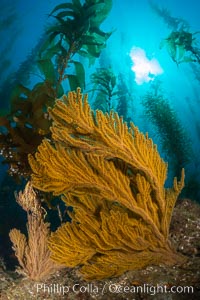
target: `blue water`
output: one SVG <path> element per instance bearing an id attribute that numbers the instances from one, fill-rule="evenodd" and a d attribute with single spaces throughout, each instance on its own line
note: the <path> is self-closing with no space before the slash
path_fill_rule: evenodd
<path id="1" fill-rule="evenodd" d="M 186 167 L 187 177 L 194 175 L 196 179 L 200 181 L 200 160 L 199 156 L 200 150 L 200 82 L 195 79 L 194 73 L 189 63 L 183 63 L 177 66 L 171 58 L 165 47 L 160 50 L 160 42 L 170 34 L 171 30 L 167 25 L 151 8 L 147 0 L 142 0 L 138 1 L 134 0 L 114 0 L 112 10 L 103 24 L 102 29 L 106 31 L 115 30 L 107 42 L 106 53 L 107 59 L 115 74 L 121 73 L 124 77 L 130 94 L 129 109 L 128 115 L 136 125 L 143 131 L 148 131 L 150 135 L 158 146 L 162 156 L 166 157 L 157 137 L 157 134 L 151 125 L 144 116 L 143 107 L 141 103 L 141 99 L 149 89 L 152 82 L 148 82 L 138 85 L 135 81 L 135 75 L 131 68 L 133 65 L 130 58 L 130 52 L 133 47 L 138 47 L 144 50 L 148 59 L 156 59 L 164 72 L 156 77 L 162 82 L 162 87 L 163 93 L 176 113 L 191 140 L 193 151 L 193 158 Z M 55 6 L 64 1 L 48 0 L 43 1 L 7 0 L 3 0 L 0 5 L 1 12 L 0 15 L 1 24 L 0 31 L 0 49 L 1 53 L 0 62 L 5 63 L 1 69 L 0 78 L 2 85 L 7 76 L 15 72 L 19 69 L 21 63 L 23 63 L 42 37 L 48 24 L 53 21 L 47 16 Z M 199 18 L 200 4 L 198 0 L 183 1 L 181 0 L 162 1 L 154 1 L 158 6 L 167 8 L 172 16 L 184 19 L 189 23 L 191 32 L 197 32 L 200 28 L 200 22 Z M 98 58 L 94 66 L 89 67 L 87 60 L 83 60 L 86 72 L 86 86 L 84 93 L 91 89 L 90 74 L 94 72 L 96 68 L 100 66 Z M 9 107 L 9 99 L 0 98 L 0 108 L 5 109 Z M 2 20 L 13 14 L 12 20 L 5 26 Z M 37 82 L 38 78 L 33 74 L 30 86 Z M 2 179 L 5 172 L 5 168 L 1 168 L 0 175 Z M 200 34 L 196 36 L 200 48 Z M 199 74 L 200 72 L 200 65 L 196 64 Z M 113 102 L 113 108 L 117 106 L 117 102 Z"/>

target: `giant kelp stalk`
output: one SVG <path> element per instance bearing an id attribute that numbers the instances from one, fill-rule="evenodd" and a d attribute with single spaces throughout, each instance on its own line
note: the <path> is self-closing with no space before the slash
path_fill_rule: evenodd
<path id="1" fill-rule="evenodd" d="M 93 89 L 90 91 L 93 91 L 93 95 L 95 95 L 95 99 L 93 105 L 94 110 L 99 109 L 105 112 L 110 112 L 111 109 L 116 109 L 119 115 L 124 117 L 122 118 L 127 121 L 128 109 L 128 105 L 127 100 L 128 90 L 123 77 L 120 73 L 117 78 L 111 67 L 107 68 L 102 67 L 97 69 L 95 73 L 91 74 L 91 81 L 93 84 Z"/>
<path id="2" fill-rule="evenodd" d="M 108 14 L 112 6 L 112 0 L 105 1 L 97 0 L 87 0 L 83 4 L 78 0 L 74 0 L 70 3 L 65 3 L 57 5 L 49 15 L 56 20 L 55 24 L 49 27 L 44 35 L 44 40 L 36 56 L 37 65 L 40 82 L 38 82 L 30 89 L 19 83 L 12 91 L 10 101 L 10 112 L 5 116 L 0 116 L 0 153 L 5 158 L 4 163 L 9 165 L 8 172 L 17 179 L 21 179 L 21 177 L 28 177 L 30 174 L 30 168 L 27 157 L 29 153 L 34 153 L 44 137 L 48 138 L 51 121 L 47 112 L 47 107 L 53 106 L 55 99 L 63 95 L 64 91 L 63 81 L 67 80 L 71 89 L 76 89 L 77 86 L 84 88 L 85 82 L 85 73 L 84 66 L 80 63 L 79 58 L 81 56 L 87 57 L 92 64 L 100 54 L 102 49 L 105 48 L 107 40 L 112 32 L 107 33 L 100 29 L 100 26 Z"/>
<path id="3" fill-rule="evenodd" d="M 117 85 L 118 91 L 118 98 L 116 110 L 119 116 L 122 116 L 124 121 L 128 122 L 126 123 L 130 122 L 130 118 L 131 119 L 128 115 L 129 106 L 130 94 L 128 90 L 127 83 L 126 85 L 125 79 L 122 73 L 121 72 L 118 76 L 118 81 Z M 131 98 L 131 102 L 133 102 L 132 100 Z"/>
<path id="4" fill-rule="evenodd" d="M 0 71 L 0 86 L 2 86 L 2 82 L 8 74 L 9 70 L 11 67 L 14 60 L 12 56 L 12 53 L 16 40 L 20 34 L 23 29 L 22 24 L 20 24 L 20 16 L 18 13 L 17 5 L 17 1 L 13 2 L 1 1 L 0 4 L 0 9 L 1 13 L 0 20 L 0 32 L 1 48 Z M 1 100 L 0 104 L 0 108 L 2 107 L 4 103 L 3 104 Z M 1 87 L 0 89 L 0 94 L 1 92 Z"/>
<path id="5" fill-rule="evenodd" d="M 196 34 L 200 32 L 190 32 L 190 27 L 189 23 L 185 20 L 181 18 L 173 17 L 170 12 L 167 8 L 160 8 L 153 0 L 149 0 L 150 6 L 157 15 L 162 18 L 169 28 L 172 30 L 168 37 L 162 40 L 160 47 L 161 48 L 165 46 L 169 54 L 174 62 L 178 65 L 185 62 L 195 62 L 200 63 L 200 51 Z"/>
<path id="6" fill-rule="evenodd" d="M 51 130 L 52 134 L 52 141 L 44 139 L 35 156 L 28 156 L 33 171 L 32 180 L 33 186 L 45 192 L 52 192 L 56 195 L 63 195 L 63 201 L 74 208 L 71 214 L 72 222 L 64 224 L 52 235 L 49 241 L 49 246 L 52 252 L 52 258 L 57 262 L 70 267 L 81 265 L 81 272 L 86 279 L 101 279 L 107 277 L 119 275 L 128 270 L 140 268 L 149 264 L 165 263 L 170 265 L 183 262 L 185 259 L 174 251 L 168 239 L 171 216 L 175 202 L 184 184 L 184 172 L 182 171 L 180 183 L 175 177 L 172 189 L 164 189 L 167 172 L 167 165 L 160 157 L 156 147 L 148 136 L 143 134 L 131 123 L 129 129 L 117 113 L 112 112 L 104 114 L 100 111 L 92 112 L 88 103 L 87 96 L 83 98 L 79 88 L 76 93 L 71 92 L 60 100 L 57 100 L 54 108 L 49 110 L 53 123 Z"/>
<path id="7" fill-rule="evenodd" d="M 41 69 L 54 83 L 57 95 L 59 95 L 62 88 L 61 84 L 67 79 L 72 90 L 78 87 L 84 88 L 85 84 L 85 72 L 84 67 L 78 58 L 79 56 L 88 57 L 90 64 L 94 63 L 96 58 L 100 56 L 101 51 L 106 47 L 106 42 L 112 32 L 107 33 L 101 30 L 100 27 L 110 11 L 112 6 L 112 0 L 105 1 L 97 0 L 89 0 L 82 4 L 79 0 L 72 0 L 72 3 L 64 3 L 56 6 L 50 14 L 50 16 L 55 18 L 56 23 L 47 30 L 48 38 L 41 49 L 38 62 Z M 69 68 L 74 71 L 69 72 Z"/>
<path id="8" fill-rule="evenodd" d="M 36 67 L 37 56 L 40 49 L 47 37 L 46 31 L 39 39 L 34 47 L 27 56 L 26 58 L 20 65 L 16 72 L 12 73 L 9 74 L 5 80 L 5 75 L 4 77 L 4 81 L 1 82 L 0 89 L 0 99 L 4 99 L 5 100 L 0 102 L 0 115 L 2 115 L 9 114 L 9 110 L 12 105 L 11 101 L 7 101 L 12 99 L 12 95 L 16 88 L 17 87 L 22 86 L 26 86 L 30 83 L 30 79 L 35 71 L 37 76 L 37 70 L 37 65 Z M 2 73 L 3 75 L 3 71 L 1 71 Z"/>
<path id="9" fill-rule="evenodd" d="M 94 102 L 94 108 L 96 109 L 100 109 L 105 112 L 109 112 L 113 107 L 113 102 L 115 97 L 118 96 L 119 92 L 117 89 L 117 78 L 113 71 L 112 72 L 112 68 L 99 68 L 92 74 L 91 75 L 91 81 L 93 85 L 93 87 L 92 91 L 94 91 L 96 95 L 96 98 Z"/>
<path id="10" fill-rule="evenodd" d="M 156 93 L 152 92 L 147 93 L 144 98 L 142 102 L 144 106 L 145 115 L 149 121 L 153 124 L 155 129 L 158 134 L 164 153 L 167 154 L 168 159 L 171 163 L 175 176 L 180 176 L 182 168 L 186 166 L 191 160 L 192 154 L 191 142 L 185 128 L 183 126 L 177 116 L 176 112 L 172 108 L 169 103 L 169 102 L 161 93 L 156 91 Z"/>
<path id="11" fill-rule="evenodd" d="M 187 21 L 181 18 L 175 17 L 172 16 L 169 9 L 162 7 L 158 7 L 160 6 L 156 4 L 154 0 L 148 0 L 150 6 L 153 11 L 161 18 L 162 18 L 165 23 L 168 27 L 174 31 L 183 30 L 189 30 L 189 26 L 190 27 Z"/>
<path id="12" fill-rule="evenodd" d="M 198 41 L 196 37 L 196 36 L 199 32 L 192 33 L 188 31 L 182 30 L 178 31 L 172 31 L 169 36 L 162 41 L 160 45 L 160 49 L 164 46 L 165 46 L 170 56 L 174 62 L 178 65 L 181 63 L 187 62 L 192 63 L 196 62 L 200 65 L 200 50 L 198 46 Z"/>

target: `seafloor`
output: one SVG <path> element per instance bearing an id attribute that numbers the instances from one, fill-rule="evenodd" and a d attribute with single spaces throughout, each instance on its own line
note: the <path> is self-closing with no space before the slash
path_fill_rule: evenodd
<path id="1" fill-rule="evenodd" d="M 44 282 L 34 282 L 24 278 L 12 271 L 6 270 L 3 261 L 0 264 L 0 299 L 5 300 L 9 299 L 13 300 L 18 299 L 39 299 L 72 299 L 81 300 L 100 299 L 105 300 L 114 299 L 147 300 L 151 299 L 160 300 L 180 300 L 185 299 L 195 300 L 200 299 L 200 206 L 196 203 L 188 199 L 180 199 L 174 210 L 170 233 L 170 239 L 178 251 L 187 256 L 188 260 L 184 265 L 178 266 L 168 267 L 164 265 L 154 266 L 148 266 L 147 268 L 135 271 L 129 271 L 120 277 L 99 281 L 87 282 L 81 279 L 78 273 L 78 268 L 72 269 L 65 269 L 59 272 Z"/>

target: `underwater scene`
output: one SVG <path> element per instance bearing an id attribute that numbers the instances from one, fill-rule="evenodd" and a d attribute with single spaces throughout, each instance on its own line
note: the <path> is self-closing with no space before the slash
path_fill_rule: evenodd
<path id="1" fill-rule="evenodd" d="M 200 4 L 199 0 L 123 0 L 28 0 L 1 0 L 0 5 L 0 183 L 0 299 L 6 300 L 25 299 L 70 299 L 81 300 L 96 299 L 165 300 L 200 299 L 200 21 L 199 16 Z"/>

